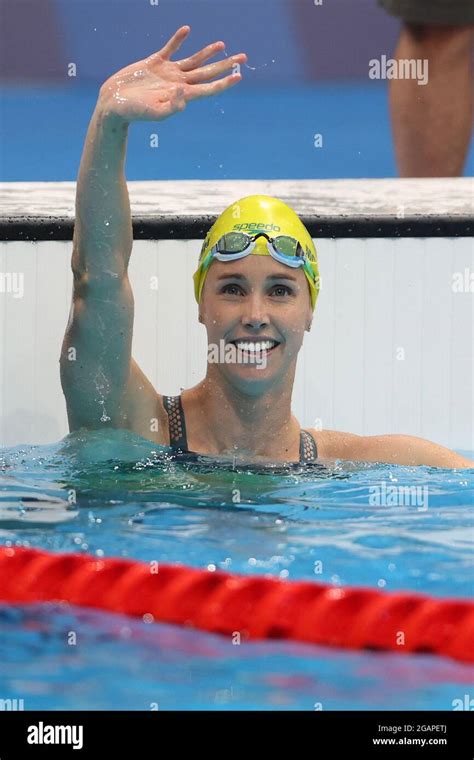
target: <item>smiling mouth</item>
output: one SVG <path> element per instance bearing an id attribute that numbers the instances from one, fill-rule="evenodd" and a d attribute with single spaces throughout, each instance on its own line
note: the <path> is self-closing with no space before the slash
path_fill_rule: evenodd
<path id="1" fill-rule="evenodd" d="M 266 355 L 268 354 L 281 344 L 275 340 L 252 341 L 236 340 L 229 342 L 233 345 L 236 346 L 239 351 L 256 357 Z"/>

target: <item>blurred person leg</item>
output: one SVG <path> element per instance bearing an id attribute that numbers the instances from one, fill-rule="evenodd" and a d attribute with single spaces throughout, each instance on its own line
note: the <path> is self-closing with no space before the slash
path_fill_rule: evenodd
<path id="1" fill-rule="evenodd" d="M 398 170 L 401 177 L 459 176 L 463 171 L 472 132 L 474 95 L 472 58 L 474 34 L 474 0 L 378 0 L 385 9 L 402 20 L 403 24 L 394 57 L 398 60 L 428 60 L 428 83 L 420 86 L 416 79 L 390 79 L 389 94 L 392 128 Z"/>

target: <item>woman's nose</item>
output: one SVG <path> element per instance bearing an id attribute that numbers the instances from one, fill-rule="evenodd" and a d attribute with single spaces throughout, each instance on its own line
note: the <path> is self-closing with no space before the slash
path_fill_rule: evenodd
<path id="1" fill-rule="evenodd" d="M 268 324 L 269 320 L 265 307 L 264 300 L 259 294 L 255 293 L 250 295 L 246 302 L 242 316 L 242 323 L 247 326 L 251 326 L 253 328 L 259 328 Z"/>

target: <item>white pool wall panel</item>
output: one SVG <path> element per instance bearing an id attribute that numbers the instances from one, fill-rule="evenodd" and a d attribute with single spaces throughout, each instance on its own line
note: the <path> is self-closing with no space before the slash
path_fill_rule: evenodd
<path id="1" fill-rule="evenodd" d="M 473 291 L 454 292 L 453 274 L 474 271 L 473 237 L 315 237 L 323 283 L 310 334 L 306 334 L 298 364 L 293 396 L 293 410 L 303 426 L 349 431 L 360 434 L 403 433 L 420 436 L 459 450 L 474 450 L 473 349 Z M 59 378 L 59 355 L 72 299 L 71 240 L 20 240 L 0 242 L 0 272 L 23 272 L 25 290 L 22 299 L 0 291 L 0 446 L 54 442 L 68 433 L 66 409 Z M 205 375 L 207 346 L 205 327 L 199 323 L 192 279 L 203 238 L 190 239 L 135 240 L 129 270 L 135 301 L 133 356 L 159 392 L 171 395 L 195 384 Z M 50 214 L 58 213 L 58 200 L 64 198 L 65 188 L 47 188 L 56 200 Z M 70 203 L 72 187 L 68 187 L 66 205 Z M 235 187 L 234 199 L 245 195 Z M 158 288 L 152 287 L 153 278 L 157 278 Z"/>

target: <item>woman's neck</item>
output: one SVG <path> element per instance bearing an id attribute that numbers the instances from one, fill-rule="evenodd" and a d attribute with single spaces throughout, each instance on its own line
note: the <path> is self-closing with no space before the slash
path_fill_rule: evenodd
<path id="1" fill-rule="evenodd" d="M 237 456 L 250 454 L 271 459 L 288 460 L 297 460 L 299 455 L 299 441 L 300 427 L 298 422 L 291 412 L 291 401 L 292 379 L 288 378 L 285 387 L 273 388 L 258 396 L 249 395 L 241 392 L 220 379 L 208 376 L 196 386 L 183 393 L 184 404 L 187 400 L 191 408 L 192 418 L 192 428 L 191 437 L 203 446 L 214 448 L 214 453 L 234 454 Z"/>

